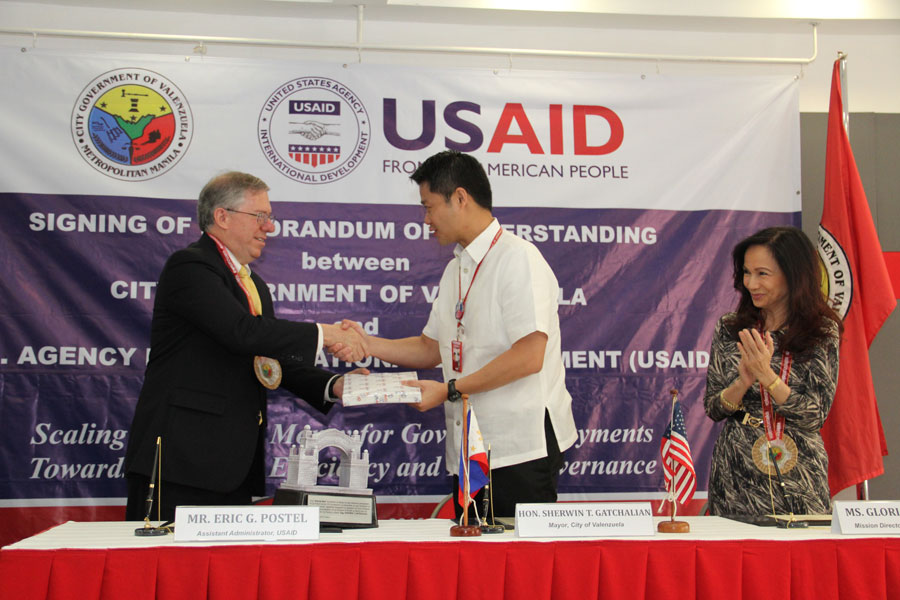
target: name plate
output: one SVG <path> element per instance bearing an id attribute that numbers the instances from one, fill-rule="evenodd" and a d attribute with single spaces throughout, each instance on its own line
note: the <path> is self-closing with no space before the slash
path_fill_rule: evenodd
<path id="1" fill-rule="evenodd" d="M 320 524 L 327 527 L 346 528 L 373 528 L 378 526 L 377 519 L 375 498 L 372 494 L 345 493 L 299 490 L 282 487 L 277 490 L 273 501 L 273 505 L 288 505 L 313 506 L 319 509 Z"/>
<path id="2" fill-rule="evenodd" d="M 834 501 L 833 506 L 832 533 L 852 534 L 887 535 L 900 535 L 900 501 Z"/>
<path id="3" fill-rule="evenodd" d="M 591 503 L 519 504 L 516 508 L 516 532 L 519 537 L 588 537 L 629 536 L 654 536 L 654 530 L 651 506 L 649 502 L 623 502 L 617 503 L 595 502 Z"/>
<path id="4" fill-rule="evenodd" d="M 174 538 L 176 542 L 185 541 L 219 541 L 226 542 L 264 540 L 319 540 L 319 508 L 306 506 L 178 506 L 176 510 Z"/>
<path id="5" fill-rule="evenodd" d="M 347 527 L 358 526 L 371 526 L 375 517 L 374 510 L 373 496 L 326 494 L 307 493 L 307 505 L 318 507 L 322 516 L 323 522 Z"/>

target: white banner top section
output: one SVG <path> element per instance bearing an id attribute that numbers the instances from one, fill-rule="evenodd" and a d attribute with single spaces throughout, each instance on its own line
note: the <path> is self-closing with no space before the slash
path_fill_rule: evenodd
<path id="1" fill-rule="evenodd" d="M 485 165 L 493 185 L 495 205 L 686 210 L 743 210 L 791 212 L 800 211 L 800 178 L 798 82 L 786 77 L 698 77 L 573 73 L 499 72 L 475 69 L 434 69 L 364 64 L 347 65 L 132 55 L 64 55 L 50 51 L 3 48 L 0 62 L 4 172 L 0 192 L 78 194 L 193 199 L 212 174 L 231 169 L 253 172 L 270 184 L 272 201 L 392 204 L 418 203 L 418 193 L 407 177 L 424 158 L 447 148 L 473 153 Z"/>

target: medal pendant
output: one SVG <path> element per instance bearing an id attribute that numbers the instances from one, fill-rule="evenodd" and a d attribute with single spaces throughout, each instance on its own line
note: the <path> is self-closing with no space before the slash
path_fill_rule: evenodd
<path id="1" fill-rule="evenodd" d="M 277 389 L 281 383 L 282 377 L 282 369 L 280 363 L 276 360 L 272 358 L 259 356 L 254 356 L 254 371 L 257 378 L 263 386 L 271 390 Z"/>
<path id="2" fill-rule="evenodd" d="M 776 472 L 769 456 L 769 443 L 777 461 L 778 467 L 782 474 L 786 474 L 796 466 L 798 458 L 798 451 L 795 441 L 789 436 L 785 434 L 780 438 L 767 443 L 766 435 L 762 434 L 754 443 L 752 454 L 754 463 L 761 472 L 774 477 Z"/>

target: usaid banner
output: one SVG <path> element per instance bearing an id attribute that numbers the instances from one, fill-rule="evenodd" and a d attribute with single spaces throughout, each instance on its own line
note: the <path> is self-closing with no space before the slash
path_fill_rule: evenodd
<path id="1" fill-rule="evenodd" d="M 658 443 L 669 413 L 670 389 L 679 389 L 702 491 L 717 428 L 703 414 L 702 400 L 710 339 L 716 319 L 735 304 L 728 253 L 737 240 L 764 226 L 799 222 L 799 125 L 796 81 L 785 78 L 701 78 L 573 73 L 527 73 L 310 63 L 65 54 L 4 48 L 2 79 L 0 218 L 0 507 L 36 507 L 125 497 L 122 458 L 148 355 L 149 327 L 157 276 L 168 254 L 198 238 L 194 199 L 208 178 L 230 168 L 254 173 L 268 182 L 278 224 L 256 268 L 268 282 L 279 317 L 326 322 L 352 317 L 374 334 L 395 337 L 420 334 L 451 251 L 430 238 L 410 173 L 429 155 L 447 148 L 472 153 L 485 165 L 494 187 L 495 214 L 506 230 L 535 243 L 558 275 L 562 345 L 580 438 L 567 453 L 559 487 L 564 499 L 654 498 L 663 490 Z M 293 397 L 277 392 L 270 395 L 268 480 L 272 490 L 283 479 L 288 452 L 305 426 L 360 432 L 371 460 L 370 483 L 382 502 L 432 501 L 448 493 L 442 411 L 420 414 L 406 406 L 336 409 L 324 418 Z M 320 474 L 333 481 L 338 457 L 322 452 Z M 319 364 L 340 373 L 354 367 L 322 354 Z M 358 364 L 377 370 L 398 368 L 369 359 Z M 437 370 L 418 374 L 423 378 L 441 377 Z"/>

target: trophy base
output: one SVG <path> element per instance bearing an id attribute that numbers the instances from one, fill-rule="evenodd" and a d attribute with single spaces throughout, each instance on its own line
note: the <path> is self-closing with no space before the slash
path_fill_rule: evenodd
<path id="1" fill-rule="evenodd" d="M 450 533 L 451 537 L 469 537 L 480 536 L 482 533 L 481 527 L 476 525 L 455 525 L 450 528 Z"/>
<path id="2" fill-rule="evenodd" d="M 657 527 L 658 532 L 665 533 L 690 533 L 690 524 L 684 521 L 666 520 L 668 521 L 661 521 Z"/>
<path id="3" fill-rule="evenodd" d="M 324 531 L 348 528 L 378 528 L 375 496 L 370 494 L 354 494 L 318 492 L 280 488 L 276 491 L 273 501 L 273 505 L 290 505 L 313 506 L 319 507 L 319 516 L 320 528 Z"/>

